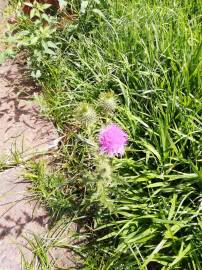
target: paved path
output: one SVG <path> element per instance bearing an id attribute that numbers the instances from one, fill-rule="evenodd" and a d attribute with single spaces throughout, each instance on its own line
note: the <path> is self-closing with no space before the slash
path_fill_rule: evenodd
<path id="1" fill-rule="evenodd" d="M 22 247 L 27 245 L 24 236 L 28 237 L 32 237 L 33 233 L 41 234 L 47 229 L 48 217 L 45 211 L 41 207 L 37 207 L 27 190 L 28 183 L 25 183 L 22 176 L 23 174 L 23 167 L 16 167 L 18 168 L 13 168 L 4 172 L 0 173 L 0 270 L 18 270 L 23 269 L 21 266 L 21 251 L 29 260 L 31 257 L 31 255 L 26 248 Z"/>
<path id="2" fill-rule="evenodd" d="M 30 79 L 26 72 L 26 68 L 21 60 L 7 60 L 4 64 L 0 65 L 0 163 L 13 164 L 14 156 L 19 155 L 24 159 L 28 159 L 33 156 L 48 152 L 50 150 L 57 147 L 58 139 L 58 135 L 52 123 L 40 115 L 38 106 L 33 105 L 33 96 L 38 94 L 40 90 Z M 48 220 L 47 213 L 32 200 L 31 194 L 26 190 L 30 185 L 23 180 L 24 170 L 22 166 L 18 166 L 7 170 L 0 172 L 0 270 L 19 270 L 23 269 L 21 265 L 21 251 L 29 257 L 32 255 L 22 246 L 27 244 L 24 236 L 30 237 L 34 233 L 40 234 L 47 230 Z M 2 27 L 2 20 L 1 13 L 2 9 L 5 5 L 5 0 L 0 0 L 0 23 Z"/>
<path id="3" fill-rule="evenodd" d="M 3 23 L 4 25 L 3 20 L 3 15 L 2 13 L 5 7 L 6 7 L 7 1 L 8 0 L 0 0 L 0 54 L 3 49 L 1 48 L 3 47 L 1 43 L 3 42 L 1 42 L 2 38 L 2 34 L 4 30 Z"/>
<path id="4" fill-rule="evenodd" d="M 36 87 L 27 75 L 25 66 L 21 63 L 23 61 L 12 60 L 8 60 L 0 66 L 0 139 L 0 160 L 3 160 L 8 163 L 12 162 L 12 158 L 17 154 L 26 159 L 35 154 L 39 154 L 45 152 L 49 149 L 57 146 L 58 136 L 56 131 L 52 123 L 46 119 L 40 116 L 38 108 L 33 105 L 33 96 L 39 93 L 40 89 Z"/>
<path id="5" fill-rule="evenodd" d="M 0 23 L 2 20 L 2 12 L 5 7 L 7 3 L 7 1 L 5 0 L 1 0 L 0 3 Z"/>

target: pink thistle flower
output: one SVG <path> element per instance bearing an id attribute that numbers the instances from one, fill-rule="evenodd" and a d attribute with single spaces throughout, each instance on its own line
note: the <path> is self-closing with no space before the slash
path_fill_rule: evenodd
<path id="1" fill-rule="evenodd" d="M 127 144 L 128 140 L 128 136 L 126 132 L 123 131 L 120 127 L 113 123 L 109 125 L 108 125 L 100 131 L 99 138 L 99 142 L 101 153 L 107 153 L 110 157 L 124 154 L 125 149 L 124 149 Z"/>

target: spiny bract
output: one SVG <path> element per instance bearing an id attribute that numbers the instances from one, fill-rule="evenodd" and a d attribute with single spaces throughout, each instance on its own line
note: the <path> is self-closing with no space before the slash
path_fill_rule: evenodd
<path id="1" fill-rule="evenodd" d="M 79 104 L 76 110 L 76 119 L 81 122 L 82 125 L 88 126 L 94 124 L 96 122 L 96 118 L 97 118 L 96 112 L 92 106 L 90 104 L 86 103 L 79 103 Z"/>
<path id="2" fill-rule="evenodd" d="M 108 113 L 112 113 L 116 110 L 117 104 L 117 100 L 113 92 L 111 91 L 109 92 L 101 93 L 99 97 L 98 104 L 101 109 L 105 112 Z"/>

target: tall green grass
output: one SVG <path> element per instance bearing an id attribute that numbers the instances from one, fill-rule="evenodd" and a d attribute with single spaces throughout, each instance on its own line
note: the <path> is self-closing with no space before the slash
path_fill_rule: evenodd
<path id="1" fill-rule="evenodd" d="M 79 0 L 69 5 L 76 15 L 74 21 L 68 22 L 63 29 L 58 29 L 50 39 L 58 46 L 53 55 L 43 54 L 40 64 L 34 52 L 36 47 L 32 45 L 27 47 L 31 57 L 31 66 L 36 72 L 39 68 L 42 76 L 38 79 L 44 88 L 44 97 L 46 104 L 46 112 L 53 117 L 56 124 L 64 136 L 64 141 L 58 154 L 57 165 L 61 178 L 54 173 L 49 175 L 41 174 L 40 165 L 35 165 L 32 171 L 34 189 L 54 216 L 67 215 L 77 216 L 85 230 L 86 244 L 81 247 L 81 253 L 85 257 L 83 269 L 117 270 L 136 269 L 181 269 L 202 270 L 202 257 L 201 253 L 202 243 L 201 195 L 202 181 L 202 85 L 201 81 L 202 61 L 201 25 L 202 5 L 201 1 L 164 0 L 160 1 L 150 0 L 88 1 L 88 6 L 81 10 Z M 118 96 L 119 104 L 116 113 L 108 119 L 102 113 L 91 133 L 96 142 L 99 128 L 108 121 L 116 122 L 129 134 L 129 143 L 125 156 L 111 159 L 112 186 L 103 181 L 104 199 L 98 196 L 96 178 L 97 162 L 92 147 L 88 143 L 88 133 L 82 129 L 75 116 L 75 110 L 81 100 L 96 105 L 100 93 L 112 91 Z M 114 207 L 107 207 L 107 202 Z"/>

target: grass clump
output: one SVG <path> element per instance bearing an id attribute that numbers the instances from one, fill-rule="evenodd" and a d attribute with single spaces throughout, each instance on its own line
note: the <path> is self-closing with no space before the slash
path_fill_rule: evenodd
<path id="1" fill-rule="evenodd" d="M 63 175 L 62 179 L 53 173 L 49 176 L 40 177 L 37 169 L 33 179 L 36 191 L 54 215 L 60 216 L 66 214 L 78 217 L 86 229 L 85 234 L 88 243 L 82 246 L 81 252 L 85 257 L 83 269 L 113 269 L 117 270 L 134 269 L 181 269 L 200 270 L 202 263 L 201 249 L 202 241 L 201 197 L 202 177 L 202 143 L 201 56 L 202 52 L 201 33 L 201 16 L 202 6 L 201 1 L 157 1 L 153 0 L 111 1 L 70 1 L 67 5 L 66 17 L 74 14 L 74 20 L 67 20 L 63 28 L 56 27 L 62 16 L 47 19 L 52 33 L 35 43 L 28 39 L 28 44 L 24 43 L 23 31 L 27 31 L 26 40 L 30 33 L 37 36 L 39 32 L 33 32 L 31 28 L 38 27 L 37 23 L 43 24 L 41 20 L 33 22 L 23 16 L 18 25 L 19 29 L 17 36 L 30 55 L 30 68 L 44 88 L 43 96 L 48 106 L 48 114 L 52 116 L 64 136 L 64 141 L 58 154 L 58 169 Z M 98 134 L 101 127 L 114 121 L 127 132 L 129 141 L 125 154 L 122 158 L 101 156 L 98 149 Z"/>

